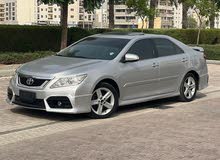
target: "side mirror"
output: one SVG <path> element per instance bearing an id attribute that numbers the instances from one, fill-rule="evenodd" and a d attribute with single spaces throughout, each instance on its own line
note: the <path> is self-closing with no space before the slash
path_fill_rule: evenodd
<path id="1" fill-rule="evenodd" d="M 134 62 L 139 60 L 139 56 L 135 54 L 133 54 L 127 53 L 126 55 L 125 53 L 124 62 Z"/>

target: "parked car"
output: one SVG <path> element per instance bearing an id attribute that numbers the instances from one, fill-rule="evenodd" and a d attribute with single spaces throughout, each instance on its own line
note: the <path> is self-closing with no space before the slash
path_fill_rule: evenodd
<path id="1" fill-rule="evenodd" d="M 82 39 L 57 53 L 56 55 L 37 60 L 24 64 L 16 70 L 15 74 L 11 80 L 8 89 L 8 102 L 28 108 L 44 110 L 50 112 L 73 113 L 71 114 L 87 113 L 94 118 L 105 118 L 110 116 L 117 110 L 118 106 L 126 105 L 174 96 L 179 96 L 181 100 L 187 102 L 191 101 L 195 98 L 197 91 L 207 87 L 208 83 L 208 74 L 206 61 L 204 57 L 204 53 L 197 47 L 194 49 L 173 38 L 163 35 L 158 35 L 138 33 L 107 33 L 90 36 Z"/>

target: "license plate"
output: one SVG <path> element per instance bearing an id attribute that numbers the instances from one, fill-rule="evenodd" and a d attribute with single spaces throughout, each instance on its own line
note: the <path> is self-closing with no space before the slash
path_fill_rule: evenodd
<path id="1" fill-rule="evenodd" d="M 33 103 L 36 99 L 36 93 L 32 92 L 31 92 L 20 90 L 19 93 L 19 97 L 22 102 L 31 103 Z"/>

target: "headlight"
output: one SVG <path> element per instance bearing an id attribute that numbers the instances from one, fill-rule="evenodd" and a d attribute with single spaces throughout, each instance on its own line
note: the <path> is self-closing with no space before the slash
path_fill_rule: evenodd
<path id="1" fill-rule="evenodd" d="M 59 79 L 52 85 L 51 86 L 50 88 L 56 88 L 61 87 L 74 86 L 79 84 L 88 76 L 85 74 L 81 75 L 76 75 L 74 76 L 61 78 Z"/>
<path id="2" fill-rule="evenodd" d="M 15 72 L 11 79 L 12 82 L 13 80 L 13 83 L 17 83 L 16 82 L 18 76 L 17 72 Z"/>

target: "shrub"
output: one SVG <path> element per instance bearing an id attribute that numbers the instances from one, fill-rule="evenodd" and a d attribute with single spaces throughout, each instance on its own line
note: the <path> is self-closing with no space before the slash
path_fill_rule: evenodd
<path id="1" fill-rule="evenodd" d="M 41 58 L 55 54 L 54 52 L 50 51 L 37 51 L 39 52 L 35 52 L 31 53 L 32 52 L 22 53 L 6 52 L 4 52 L 0 53 L 0 64 L 17 64 L 24 63 L 37 59 Z"/>
<path id="2" fill-rule="evenodd" d="M 207 59 L 212 60 L 220 60 L 220 45 L 199 45 L 204 48 L 206 56 L 207 56 Z"/>
<path id="3" fill-rule="evenodd" d="M 5 52 L 29 52 L 49 50 L 54 51 L 58 51 L 60 48 L 61 27 L 57 26 L 30 26 L 8 25 L 0 25 L 0 51 Z M 145 29 L 143 33 L 154 34 L 163 34 L 171 36 L 187 44 L 195 44 L 197 36 L 198 29 Z M 112 29 L 93 29 L 87 30 L 79 28 L 68 28 L 68 45 L 80 39 L 90 35 L 102 33 L 112 31 Z M 216 43 L 220 41 L 220 29 L 205 29 L 201 31 L 200 44 L 211 44 L 215 41 Z M 140 32 L 140 29 L 115 29 L 113 31 L 118 32 L 130 31 L 133 32 Z"/>

